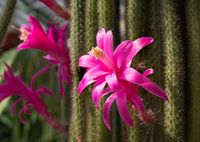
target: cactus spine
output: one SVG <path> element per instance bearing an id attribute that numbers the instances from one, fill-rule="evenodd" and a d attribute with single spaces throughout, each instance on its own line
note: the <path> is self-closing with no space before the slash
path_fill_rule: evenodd
<path id="1" fill-rule="evenodd" d="M 114 18 L 114 1 L 112 0 L 98 0 L 98 26 L 101 28 L 105 28 L 107 30 L 113 30 Z M 104 101 L 105 103 L 105 99 L 104 98 L 101 102 L 101 106 L 99 110 L 98 111 L 97 117 L 99 122 L 99 127 L 97 128 L 100 133 L 100 141 L 109 142 L 111 141 L 111 132 L 109 132 L 105 125 L 103 121 L 102 112 L 102 106 Z M 112 116 L 111 119 L 113 120 Z M 114 129 L 113 128 L 112 133 Z"/>
<path id="2" fill-rule="evenodd" d="M 177 13 L 177 9 L 178 3 L 172 0 L 163 0 L 162 3 L 162 17 L 163 33 L 165 60 L 165 84 L 166 92 L 169 98 L 169 100 L 165 105 L 165 126 L 166 140 L 171 142 L 184 141 L 184 99 L 184 87 L 183 81 L 184 83 L 183 62 L 183 53 L 181 36 L 180 29 L 180 18 L 178 14 Z"/>
<path id="3" fill-rule="evenodd" d="M 188 75 L 189 83 L 187 80 L 187 86 L 189 87 L 187 95 L 187 105 L 189 113 L 188 114 L 187 125 L 188 123 L 187 130 L 187 139 L 189 142 L 198 141 L 200 138 L 199 132 L 200 130 L 199 114 L 200 108 L 200 103 L 199 105 L 200 99 L 199 95 L 200 89 L 200 75 L 199 77 L 200 72 L 199 67 L 200 69 L 200 57 L 199 59 L 200 53 L 200 47 L 199 43 L 200 35 L 199 36 L 200 30 L 200 16 L 199 18 L 200 13 L 199 8 L 200 10 L 200 4 L 199 0 L 186 0 L 186 18 L 187 33 L 188 47 L 187 51 L 188 55 L 187 64 L 189 65 L 188 68 Z"/>
<path id="4" fill-rule="evenodd" d="M 97 1 L 95 0 L 86 0 L 86 16 L 85 20 L 87 24 L 85 24 L 85 29 L 86 37 L 85 35 L 86 41 L 86 46 L 85 44 L 86 49 L 86 53 L 90 51 L 92 47 L 95 47 L 96 45 L 96 35 L 98 28 L 97 17 L 97 11 L 96 9 L 97 5 Z M 97 128 L 99 124 L 99 118 L 97 118 L 98 111 L 93 103 L 92 104 L 91 97 L 91 93 L 92 91 L 90 87 L 89 87 L 87 95 L 86 93 L 87 101 L 87 142 L 91 142 L 100 141 L 100 133 Z"/>
<path id="5" fill-rule="evenodd" d="M 79 80 L 80 79 L 78 73 L 78 64 L 77 66 L 79 55 L 80 57 L 80 51 L 83 51 L 84 47 L 84 16 L 85 18 L 84 7 L 85 1 L 83 0 L 72 0 L 71 3 L 71 13 L 72 17 L 71 21 L 70 42 L 70 49 L 71 69 L 73 78 L 72 83 L 72 89 L 71 93 L 72 99 L 72 113 L 71 117 L 69 137 L 69 141 L 75 141 L 79 140 L 83 142 L 87 141 L 86 140 L 86 135 L 85 137 L 86 131 L 86 120 L 85 116 L 86 112 L 85 100 L 86 98 L 83 94 L 79 97 L 77 93 L 77 88 Z"/>
<path id="6" fill-rule="evenodd" d="M 14 10 L 17 0 L 7 0 L 5 6 L 5 8 L 2 15 L 1 14 L 0 23 L 0 46 L 1 44 L 1 43 L 3 39 L 5 33 L 12 17 L 12 15 L 14 11 Z"/>
<path id="7" fill-rule="evenodd" d="M 143 35 L 144 29 L 143 21 L 144 17 L 143 5 L 143 1 L 139 0 L 126 0 L 125 7 L 125 15 L 126 35 L 127 39 L 135 40 L 137 38 Z M 127 142 L 136 142 L 140 141 L 140 137 L 139 124 L 138 118 L 133 114 L 133 119 L 135 120 L 135 124 L 134 128 L 131 129 L 129 126 L 125 126 L 123 123 L 122 126 L 123 138 L 121 138 Z M 140 60 L 141 56 L 137 56 L 133 61 L 134 61 L 134 64 Z"/>
<path id="8" fill-rule="evenodd" d="M 99 27 L 102 27 L 106 29 L 106 30 L 110 30 L 112 28 L 114 20 L 113 14 L 115 13 L 113 13 L 114 9 L 114 1 L 112 0 L 99 0 L 98 3 L 98 17 Z"/>
<path id="9" fill-rule="evenodd" d="M 163 61 L 164 57 L 163 56 L 163 48 L 161 36 L 162 32 L 161 33 L 162 28 L 160 22 L 161 24 L 161 13 L 160 11 L 161 1 L 153 0 L 149 0 L 146 4 L 147 8 L 145 16 L 145 24 L 145 36 L 149 36 L 154 38 L 154 42 L 146 48 L 145 47 L 143 59 L 144 57 L 144 64 L 146 68 L 153 68 L 155 72 L 156 73 L 150 76 L 148 76 L 160 86 L 164 87 L 163 66 L 164 68 Z M 163 131 L 164 127 L 163 122 L 164 117 L 163 116 L 164 112 L 163 108 L 164 106 L 163 101 L 156 97 L 151 94 L 149 94 L 145 92 L 143 92 L 144 94 L 143 99 L 144 97 L 144 102 L 146 105 L 146 109 L 151 109 L 155 114 L 156 122 L 155 124 L 151 126 L 147 126 L 146 128 L 140 128 L 146 135 L 142 137 L 146 139 L 150 139 L 153 141 L 164 141 L 164 136 Z"/>

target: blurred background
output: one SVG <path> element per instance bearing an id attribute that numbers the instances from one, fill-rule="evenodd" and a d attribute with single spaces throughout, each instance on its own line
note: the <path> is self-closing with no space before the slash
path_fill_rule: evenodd
<path id="1" fill-rule="evenodd" d="M 20 41 L 18 37 L 20 33 L 12 26 L 19 28 L 23 24 L 28 22 L 26 18 L 30 15 L 35 16 L 46 29 L 47 25 L 47 22 L 50 21 L 54 23 L 60 22 L 63 25 L 64 21 L 53 13 L 49 8 L 42 3 L 38 1 L 32 0 L 18 0 L 12 18 L 7 30 L 4 38 L 0 47 L 0 74 L 2 74 L 5 67 L 4 61 L 5 62 L 12 66 L 15 73 L 20 73 L 27 84 L 30 84 L 30 81 L 33 74 L 40 69 L 46 64 L 42 58 L 43 54 L 41 52 L 32 50 L 30 51 L 25 51 L 17 52 L 16 48 Z M 65 141 L 65 137 L 54 131 L 43 121 L 40 118 L 34 111 L 30 116 L 23 116 L 30 122 L 26 125 L 21 124 L 18 118 L 18 112 L 14 117 L 10 110 L 11 103 L 17 98 L 10 98 L 0 103 L 0 142 L 60 142 Z M 56 96 L 44 98 L 46 103 L 49 107 L 51 112 L 55 115 L 57 119 L 62 121 L 66 121 L 65 114 L 68 112 L 64 109 L 63 105 L 65 105 L 65 98 L 60 101 L 57 85 L 56 75 L 56 71 L 52 70 L 42 75 L 37 79 L 36 84 L 43 84 L 49 87 L 53 88 L 54 92 L 56 92 Z M 0 17 L 2 16 L 5 5 L 7 0 L 0 0 Z M 62 0 L 58 0 L 59 4 L 64 7 L 69 5 Z M 65 118 L 65 120 L 62 119 Z"/>

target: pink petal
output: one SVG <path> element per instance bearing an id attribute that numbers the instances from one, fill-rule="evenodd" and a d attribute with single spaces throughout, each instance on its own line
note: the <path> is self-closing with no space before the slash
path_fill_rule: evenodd
<path id="1" fill-rule="evenodd" d="M 120 92 L 120 91 L 113 93 L 112 95 L 108 97 L 103 107 L 103 116 L 104 122 L 108 128 L 110 131 L 111 129 L 110 123 L 109 114 L 111 107 L 117 96 Z"/>
<path id="2" fill-rule="evenodd" d="M 145 76 L 146 76 L 150 75 L 154 73 L 154 70 L 152 68 L 148 68 L 150 69 L 145 70 L 143 74 Z"/>
<path id="3" fill-rule="evenodd" d="M 124 92 L 120 92 L 117 96 L 116 100 L 116 104 L 120 115 L 124 122 L 132 127 L 133 127 L 134 123 L 129 112 L 128 108 L 126 104 L 126 94 Z"/>
<path id="4" fill-rule="evenodd" d="M 27 110 L 28 108 L 24 106 L 22 107 L 24 108 L 21 108 L 18 114 L 19 119 L 21 123 L 25 125 L 26 123 L 27 125 L 28 121 L 24 120 L 23 115 L 24 111 L 25 113 L 29 111 Z"/>
<path id="5" fill-rule="evenodd" d="M 54 64 L 59 64 L 59 61 L 54 57 L 49 54 L 48 54 L 44 56 L 43 57 L 43 58 L 49 61 Z"/>
<path id="6" fill-rule="evenodd" d="M 106 81 L 110 89 L 115 89 L 119 88 L 119 83 L 117 77 L 115 73 L 113 73 L 106 76 Z"/>
<path id="7" fill-rule="evenodd" d="M 127 40 L 125 41 L 124 41 L 120 44 L 119 44 L 114 53 L 115 59 L 116 61 L 117 59 L 117 65 L 120 69 L 124 64 L 125 66 L 126 60 L 127 58 L 130 53 L 131 49 L 133 46 L 132 42 L 131 40 Z"/>
<path id="8" fill-rule="evenodd" d="M 16 112 L 16 108 L 17 106 L 16 105 L 24 100 L 21 98 L 19 99 L 16 100 L 16 102 L 15 100 L 11 106 L 11 110 L 14 115 Z"/>
<path id="9" fill-rule="evenodd" d="M 88 70 L 85 74 L 82 79 L 79 83 L 78 88 L 78 94 L 80 95 L 81 93 L 86 87 L 96 81 L 94 79 L 100 76 L 107 74 L 107 72 L 102 71 L 98 68 L 92 68 Z"/>
<path id="10" fill-rule="evenodd" d="M 48 88 L 44 86 L 40 86 L 36 91 L 36 93 L 42 95 L 40 94 L 49 95 L 51 96 L 54 95 L 54 94 L 51 89 Z"/>
<path id="11" fill-rule="evenodd" d="M 128 68 L 124 70 L 123 74 L 120 78 L 124 80 L 126 80 L 142 87 L 149 92 L 165 100 L 168 100 L 168 98 L 164 91 L 157 85 L 149 79 L 134 69 L 130 68 Z"/>
<path id="12" fill-rule="evenodd" d="M 100 94 L 99 94 L 96 100 L 96 102 L 97 106 L 95 107 L 99 108 L 99 104 L 102 97 L 104 97 L 104 96 L 114 92 L 117 90 L 113 90 L 109 88 L 105 90 Z"/>
<path id="13" fill-rule="evenodd" d="M 108 31 L 105 36 L 104 41 L 104 51 L 111 59 L 113 55 L 113 36 L 111 31 Z"/>
<path id="14" fill-rule="evenodd" d="M 105 78 L 100 78 L 102 79 L 98 79 L 95 83 L 94 88 L 92 92 L 92 99 L 93 103 L 97 104 L 95 105 L 98 106 L 97 101 L 99 99 L 100 93 L 101 95 L 106 84 Z"/>
<path id="15" fill-rule="evenodd" d="M 102 28 L 98 31 L 96 38 L 97 44 L 97 46 L 103 50 L 104 48 L 104 38 L 106 34 L 105 30 L 106 29 Z"/>
<path id="16" fill-rule="evenodd" d="M 57 74 L 58 80 L 59 90 L 61 94 L 61 96 L 65 96 L 66 94 L 65 90 L 63 86 L 62 74 L 61 73 L 60 67 L 59 66 Z"/>
<path id="17" fill-rule="evenodd" d="M 80 57 L 79 60 L 79 66 L 82 67 L 87 67 L 91 68 L 95 66 L 97 66 L 99 61 L 94 57 L 89 55 L 84 55 Z"/>
<path id="18" fill-rule="evenodd" d="M 135 56 L 142 48 L 152 43 L 153 42 L 153 38 L 149 37 L 143 37 L 139 38 L 134 41 L 133 42 L 133 46 L 130 52 L 130 53 L 126 58 L 126 64 L 128 64 Z"/>
<path id="19" fill-rule="evenodd" d="M 28 42 L 24 42 L 20 44 L 19 44 L 17 48 L 18 51 L 31 48 L 32 47 L 30 47 Z"/>
<path id="20" fill-rule="evenodd" d="M 13 94 L 9 93 L 11 92 L 10 88 L 11 89 L 7 84 L 1 84 L 0 87 L 0 102 L 7 98 L 8 97 L 9 97 Z"/>
<path id="21" fill-rule="evenodd" d="M 131 83 L 131 86 L 127 84 L 126 85 L 127 88 L 125 88 L 126 93 L 127 97 L 127 98 L 129 101 L 130 102 L 134 105 L 134 107 L 137 111 L 144 112 L 145 110 L 144 104 L 143 103 L 141 99 L 138 94 L 138 86 L 133 86 Z"/>
<path id="22" fill-rule="evenodd" d="M 34 74 L 31 80 L 31 87 L 34 88 L 34 84 L 37 77 L 41 75 L 43 73 L 49 70 L 50 68 L 50 66 L 46 66 L 44 67 Z"/>
<path id="23" fill-rule="evenodd" d="M 44 35 L 45 33 L 41 25 L 35 17 L 31 16 L 29 16 L 28 19 L 31 24 L 34 28 L 35 29 L 38 31 L 42 32 Z"/>

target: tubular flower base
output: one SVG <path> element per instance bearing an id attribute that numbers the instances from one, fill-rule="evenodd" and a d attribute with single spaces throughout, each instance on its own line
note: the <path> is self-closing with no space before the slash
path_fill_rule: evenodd
<path id="1" fill-rule="evenodd" d="M 35 18 L 30 16 L 29 19 L 30 25 L 23 24 L 20 28 L 20 30 L 21 34 L 19 38 L 23 41 L 18 47 L 17 49 L 19 50 L 28 49 L 35 49 L 40 50 L 48 54 L 43 58 L 58 66 L 58 76 L 60 91 L 63 96 L 65 94 L 64 89 L 62 84 L 62 80 L 63 80 L 68 84 L 70 84 L 71 79 L 70 64 L 69 52 L 66 43 L 66 36 L 67 38 L 66 31 L 66 26 L 59 27 L 59 25 L 50 25 L 50 27 L 47 32 L 43 30 L 42 26 L 40 24 Z"/>
<path id="2" fill-rule="evenodd" d="M 101 98 L 106 95 L 111 94 L 107 99 L 104 105 L 103 110 L 103 115 L 106 126 L 110 129 L 109 113 L 112 105 L 115 100 L 116 102 L 117 108 L 121 117 L 126 124 L 133 126 L 134 124 L 128 109 L 127 105 L 127 101 L 131 104 L 141 120 L 150 123 L 154 121 L 154 115 L 150 110 L 146 111 L 142 101 L 138 94 L 138 88 L 141 87 L 150 93 L 163 99 L 164 100 L 168 100 L 168 98 L 163 90 L 157 85 L 145 76 L 153 73 L 153 69 L 148 69 L 142 74 L 136 70 L 130 67 L 132 60 L 139 51 L 144 47 L 152 43 L 153 39 L 150 37 L 142 37 L 133 41 L 129 40 L 123 41 L 113 52 L 113 36 L 111 31 L 106 32 L 105 29 L 100 29 L 98 33 L 96 38 L 97 42 L 97 46 L 90 51 L 88 55 L 84 55 L 80 57 L 79 62 L 79 66 L 82 67 L 87 68 L 86 72 L 78 86 L 78 94 L 80 95 L 83 90 L 90 84 L 94 83 L 94 87 L 92 93 L 92 100 L 98 108 L 99 104 Z"/>
<path id="3" fill-rule="evenodd" d="M 49 89 L 43 86 L 42 86 L 37 89 L 36 90 L 32 87 L 27 86 L 20 77 L 21 76 L 14 76 L 14 75 L 11 69 L 7 64 L 7 71 L 4 71 L 4 76 L 5 82 L 0 84 L 0 102 L 9 97 L 14 95 L 20 97 L 19 99 L 18 99 L 12 104 L 11 109 L 14 114 L 16 111 L 16 105 L 19 103 L 23 103 L 23 107 L 19 110 L 19 114 L 18 115 L 20 120 L 23 124 L 27 123 L 23 118 L 23 113 L 30 115 L 32 113 L 31 112 L 30 108 L 34 109 L 44 120 L 54 128 L 60 132 L 66 133 L 65 132 L 67 131 L 67 127 L 62 124 L 53 118 L 53 116 L 48 112 L 48 108 L 47 107 L 43 102 L 41 98 L 41 95 L 53 95 L 52 91 Z M 34 83 L 34 81 L 31 82 Z"/>
<path id="4" fill-rule="evenodd" d="M 55 0 L 39 0 L 42 2 L 46 5 L 59 16 L 67 20 L 70 20 L 70 15 L 69 11 L 68 11 L 60 6 Z"/>

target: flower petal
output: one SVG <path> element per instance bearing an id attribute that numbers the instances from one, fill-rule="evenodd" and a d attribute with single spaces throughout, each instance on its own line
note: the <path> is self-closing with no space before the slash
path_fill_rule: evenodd
<path id="1" fill-rule="evenodd" d="M 115 73 L 113 73 L 106 76 L 106 81 L 110 89 L 115 89 L 119 88 L 119 83 L 117 77 Z"/>
<path id="2" fill-rule="evenodd" d="M 105 90 L 100 94 L 99 93 L 97 100 L 96 98 L 96 102 L 97 106 L 95 107 L 99 108 L 99 103 L 102 97 L 111 93 L 115 92 L 117 90 L 114 90 L 109 88 Z"/>
<path id="3" fill-rule="evenodd" d="M 104 51 L 111 59 L 113 55 L 113 36 L 111 31 L 108 31 L 105 36 L 104 41 Z"/>
<path id="4" fill-rule="evenodd" d="M 117 59 L 117 65 L 119 68 L 122 67 L 123 64 L 124 66 L 126 58 L 129 54 L 133 45 L 131 40 L 126 40 L 119 44 L 115 50 L 114 55 L 116 61 Z"/>
<path id="5" fill-rule="evenodd" d="M 129 112 L 128 108 L 126 104 L 126 96 L 125 92 L 121 91 L 120 90 L 120 94 L 119 92 L 116 98 L 116 104 L 120 115 L 124 122 L 132 127 L 133 127 L 134 123 Z"/>
<path id="6" fill-rule="evenodd" d="M 98 68 L 92 68 L 88 70 L 85 74 L 80 82 L 79 81 L 78 88 L 78 95 L 82 94 L 81 93 L 86 87 L 96 81 L 93 79 L 97 79 L 96 78 L 101 76 L 107 74 L 107 72 L 102 71 Z"/>
<path id="7" fill-rule="evenodd" d="M 62 74 L 61 69 L 59 66 L 57 74 L 58 80 L 59 90 L 61 94 L 61 96 L 65 96 L 66 94 L 65 90 L 63 86 Z"/>
<path id="8" fill-rule="evenodd" d="M 165 100 L 168 100 L 168 98 L 164 91 L 157 85 L 149 79 L 134 69 L 130 68 L 126 68 L 128 69 L 125 69 L 121 77 L 119 78 L 125 80 L 126 80 L 140 86 L 149 92 Z"/>
<path id="9" fill-rule="evenodd" d="M 117 96 L 120 92 L 120 91 L 113 93 L 112 95 L 108 97 L 103 107 L 103 116 L 104 122 L 108 128 L 110 131 L 111 129 L 110 123 L 109 114 L 111 107 Z"/>
<path id="10" fill-rule="evenodd" d="M 41 25 L 35 17 L 31 16 L 29 16 L 28 19 L 31 24 L 34 28 L 34 29 L 44 33 L 45 35 L 45 33 Z"/>
<path id="11" fill-rule="evenodd" d="M 96 38 L 97 44 L 97 46 L 103 50 L 104 48 L 104 38 L 106 34 L 105 30 L 106 29 L 102 28 L 98 31 Z"/>
<path id="12" fill-rule="evenodd" d="M 57 59 L 49 54 L 48 54 L 44 56 L 43 57 L 43 58 L 49 61 L 54 64 L 58 64 L 59 62 Z"/>
<path id="13" fill-rule="evenodd" d="M 148 68 L 150 69 L 145 70 L 143 74 L 145 76 L 146 76 L 150 75 L 154 73 L 154 70 L 152 68 Z"/>
<path id="14" fill-rule="evenodd" d="M 40 86 L 36 91 L 36 93 L 42 95 L 42 94 L 51 96 L 54 95 L 54 94 L 51 89 L 48 88 L 44 86 Z"/>
<path id="15" fill-rule="evenodd" d="M 79 66 L 82 67 L 86 67 L 87 69 L 87 67 L 91 68 L 95 66 L 97 66 L 99 61 L 96 59 L 95 58 L 95 57 L 88 55 L 84 55 L 80 57 L 79 60 Z"/>
<path id="16" fill-rule="evenodd" d="M 99 97 L 100 93 L 101 95 L 106 84 L 105 78 L 100 78 L 102 79 L 98 79 L 95 83 L 94 88 L 92 92 L 92 99 L 93 103 L 97 104 L 95 105 L 98 106 L 97 101 Z"/>
<path id="17" fill-rule="evenodd" d="M 31 87 L 34 88 L 34 84 L 37 77 L 41 75 L 43 73 L 49 70 L 50 68 L 49 64 L 48 66 L 46 66 L 44 67 L 34 74 L 31 80 Z"/>
<path id="18" fill-rule="evenodd" d="M 142 48 L 152 43 L 153 42 L 153 38 L 149 37 L 143 37 L 139 38 L 134 41 L 133 42 L 133 47 L 132 47 L 130 52 L 126 59 L 126 64 L 128 64 L 135 56 Z"/>

